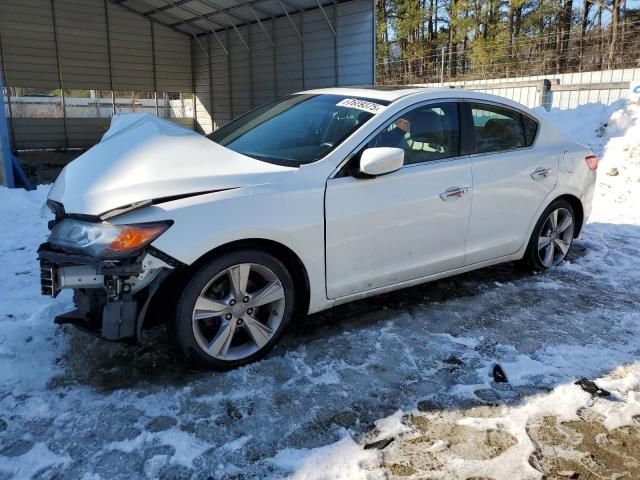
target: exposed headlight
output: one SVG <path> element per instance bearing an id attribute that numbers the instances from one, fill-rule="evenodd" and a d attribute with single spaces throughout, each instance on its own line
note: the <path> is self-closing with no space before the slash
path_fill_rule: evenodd
<path id="1" fill-rule="evenodd" d="M 91 256 L 104 258 L 115 257 L 134 252 L 149 244 L 169 228 L 170 223 L 155 223 L 124 225 L 114 225 L 107 223 L 95 223 L 72 219 L 65 219 L 53 226 L 48 240 L 52 245 Z"/>

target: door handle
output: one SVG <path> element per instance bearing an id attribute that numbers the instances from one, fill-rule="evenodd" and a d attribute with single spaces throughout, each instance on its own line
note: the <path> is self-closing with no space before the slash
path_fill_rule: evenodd
<path id="1" fill-rule="evenodd" d="M 451 201 L 456 200 L 462 197 L 466 193 L 471 189 L 467 186 L 457 186 L 455 187 L 450 187 L 440 194 L 440 198 L 444 201 Z"/>
<path id="2" fill-rule="evenodd" d="M 533 180 L 542 180 L 546 178 L 551 174 L 552 170 L 551 168 L 539 167 L 533 171 L 530 175 Z"/>

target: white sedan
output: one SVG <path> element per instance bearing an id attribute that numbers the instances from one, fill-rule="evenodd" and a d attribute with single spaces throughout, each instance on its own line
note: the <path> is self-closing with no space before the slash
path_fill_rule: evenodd
<path id="1" fill-rule="evenodd" d="M 111 340 L 134 340 L 152 319 L 169 319 L 172 333 L 184 353 L 209 368 L 232 368 L 261 358 L 276 344 L 290 322 L 342 303 L 503 262 L 519 260 L 539 271 L 562 263 L 590 212 L 598 160 L 588 148 L 570 141 L 530 109 L 499 97 L 457 89 L 420 89 L 332 88 L 297 93 L 257 108 L 205 136 L 146 114 L 116 116 L 101 142 L 64 168 L 51 190 L 47 204 L 55 215 L 48 241 L 40 247 L 43 293 L 54 296 L 63 288 L 73 289 L 77 310 L 55 318 L 57 323 L 71 323 Z"/>

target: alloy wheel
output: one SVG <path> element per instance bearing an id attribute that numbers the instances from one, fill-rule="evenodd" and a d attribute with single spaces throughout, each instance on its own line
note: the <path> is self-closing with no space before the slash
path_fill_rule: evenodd
<path id="1" fill-rule="evenodd" d="M 538 253 L 540 261 L 546 268 L 558 265 L 564 260 L 572 243 L 574 231 L 573 217 L 571 212 L 565 208 L 558 208 L 551 212 L 543 224 L 540 233 L 538 240 Z"/>
<path id="2" fill-rule="evenodd" d="M 231 361 L 246 358 L 260 350 L 269 342 L 278 329 L 283 319 L 285 308 L 285 291 L 281 281 L 273 271 L 263 265 L 252 263 L 242 263 L 227 268 L 210 280 L 202 290 L 193 307 L 192 320 L 193 334 L 199 346 L 210 356 L 220 360 Z"/>

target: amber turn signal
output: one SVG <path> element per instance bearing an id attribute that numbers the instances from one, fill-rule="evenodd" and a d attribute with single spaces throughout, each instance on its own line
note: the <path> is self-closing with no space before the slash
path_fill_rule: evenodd
<path id="1" fill-rule="evenodd" d="M 146 226 L 125 226 L 114 240 L 110 244 L 108 247 L 110 251 L 119 253 L 137 249 L 151 242 L 169 227 L 166 225 L 148 225 Z"/>

